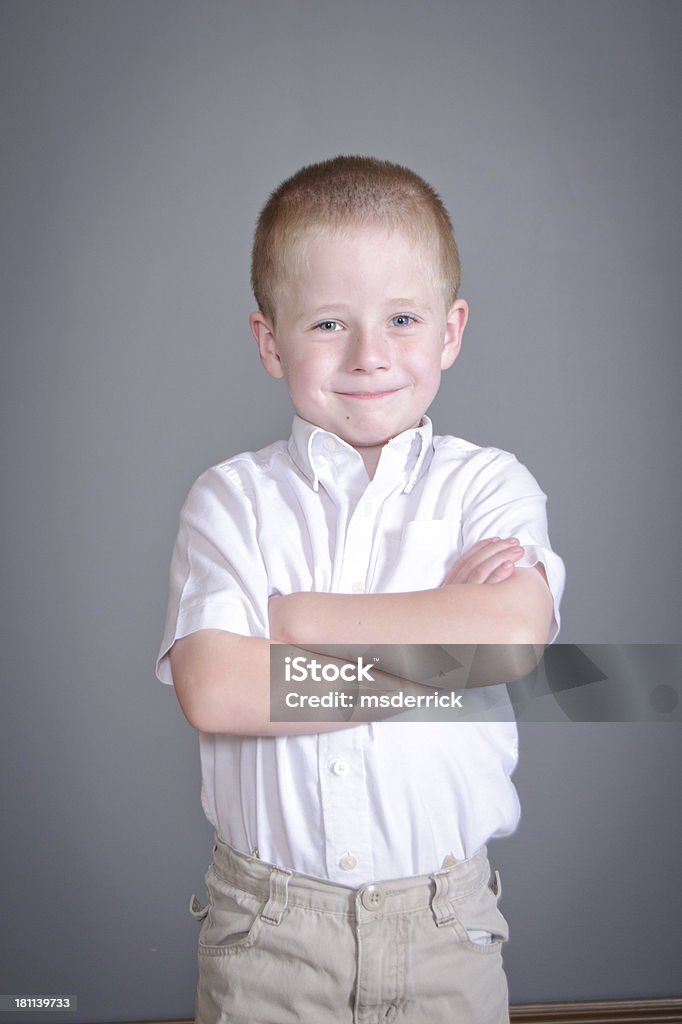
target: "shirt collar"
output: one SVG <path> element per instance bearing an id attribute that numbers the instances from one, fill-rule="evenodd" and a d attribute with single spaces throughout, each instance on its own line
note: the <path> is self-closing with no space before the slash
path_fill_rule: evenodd
<path id="1" fill-rule="evenodd" d="M 330 463 L 334 464 L 335 476 L 341 477 L 344 468 L 357 470 L 362 461 L 360 454 L 350 445 L 334 434 L 295 415 L 288 449 L 293 462 L 310 483 L 315 491 L 319 490 L 321 475 L 327 480 Z M 419 426 L 410 429 L 389 440 L 382 451 L 375 477 L 389 477 L 394 486 L 401 477 L 403 493 L 409 493 L 430 460 L 433 450 L 432 421 L 425 415 Z"/>

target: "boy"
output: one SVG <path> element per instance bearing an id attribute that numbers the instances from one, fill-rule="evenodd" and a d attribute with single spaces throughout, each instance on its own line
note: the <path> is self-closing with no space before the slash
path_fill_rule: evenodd
<path id="1" fill-rule="evenodd" d="M 344 643 L 543 644 L 556 636 L 564 567 L 547 540 L 543 492 L 512 454 L 434 435 L 425 413 L 459 351 L 468 308 L 458 296 L 459 260 L 450 220 L 438 196 L 423 180 L 403 167 L 368 158 L 341 157 L 302 169 L 275 191 L 261 213 L 253 246 L 252 281 L 259 310 L 250 317 L 263 366 L 272 377 L 285 380 L 296 414 L 290 440 L 227 460 L 199 477 L 183 508 L 171 570 L 171 597 L 157 669 L 160 680 L 174 684 L 184 714 L 200 732 L 203 807 L 216 832 L 213 862 L 206 876 L 209 905 L 190 904 L 201 923 L 197 1022 L 348 1024 L 355 1022 L 494 1024 L 509 1019 L 501 950 L 508 928 L 497 907 L 499 875 L 491 884 L 485 842 L 515 830 L 520 812 L 511 779 L 518 743 L 514 723 L 271 723 L 269 713 L 269 649 L 271 641 L 306 645 Z"/>

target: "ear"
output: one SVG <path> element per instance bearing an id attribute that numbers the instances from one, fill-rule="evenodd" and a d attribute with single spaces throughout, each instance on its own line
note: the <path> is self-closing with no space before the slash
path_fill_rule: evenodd
<path id="1" fill-rule="evenodd" d="M 460 352 L 463 332 L 468 319 L 468 305 L 466 301 L 458 298 L 449 310 L 447 316 L 446 328 L 441 356 L 441 367 L 444 371 L 453 364 Z"/>
<path id="2" fill-rule="evenodd" d="M 282 379 L 284 375 L 273 328 L 262 312 L 258 311 L 251 314 L 249 318 L 250 326 L 258 347 L 261 362 L 266 371 L 275 379 Z"/>

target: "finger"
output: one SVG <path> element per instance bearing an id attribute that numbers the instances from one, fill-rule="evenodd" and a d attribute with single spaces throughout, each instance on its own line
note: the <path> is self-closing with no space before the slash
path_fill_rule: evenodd
<path id="1" fill-rule="evenodd" d="M 494 553 L 508 551 L 513 546 L 494 537 L 478 543 L 458 557 L 452 566 L 444 581 L 443 585 L 466 582 L 474 571 Z"/>
<path id="2" fill-rule="evenodd" d="M 486 559 L 471 568 L 464 582 L 475 583 L 484 583 L 488 581 L 489 577 L 508 561 L 513 565 L 524 556 L 524 549 L 517 545 L 497 552 L 495 552 Z"/>
<path id="3" fill-rule="evenodd" d="M 510 578 L 513 574 L 516 567 L 514 561 L 508 560 L 500 565 L 497 569 L 493 570 L 483 582 L 485 585 L 498 583 Z"/>
<path id="4" fill-rule="evenodd" d="M 511 547 L 518 546 L 519 542 L 516 537 L 500 538 L 502 537 L 493 537 L 484 539 L 463 552 L 460 558 L 463 564 L 478 564 L 494 553 L 504 550 Z"/>
<path id="5" fill-rule="evenodd" d="M 459 573 L 457 582 L 464 583 L 485 583 L 493 572 L 495 572 L 505 561 L 517 562 L 523 555 L 525 550 L 518 545 L 494 551 L 482 561 L 465 569 Z"/>
<path id="6" fill-rule="evenodd" d="M 462 553 L 457 559 L 453 566 L 454 571 L 464 570 L 466 572 L 483 561 L 494 552 L 508 549 L 518 543 L 515 538 L 508 538 L 506 539 L 496 537 L 492 538 L 487 538 L 477 543 Z"/>
<path id="7" fill-rule="evenodd" d="M 484 564 L 491 558 L 502 559 L 509 557 L 509 552 L 519 547 L 517 538 L 488 538 L 474 545 L 465 552 L 456 560 L 444 582 L 445 584 L 467 582 L 470 575 L 480 566 Z"/>

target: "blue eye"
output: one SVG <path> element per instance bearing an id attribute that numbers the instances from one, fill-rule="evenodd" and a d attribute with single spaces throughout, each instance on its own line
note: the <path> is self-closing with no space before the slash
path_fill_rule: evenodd
<path id="1" fill-rule="evenodd" d="M 337 321 L 329 320 L 321 322 L 316 325 L 316 329 L 318 329 L 324 332 L 329 333 L 335 332 L 338 329 L 340 329 L 340 325 Z"/>
<path id="2" fill-rule="evenodd" d="M 409 315 L 405 314 L 401 314 L 393 317 L 391 321 L 392 324 L 397 327 L 408 326 L 415 322 L 415 318 Z"/>

